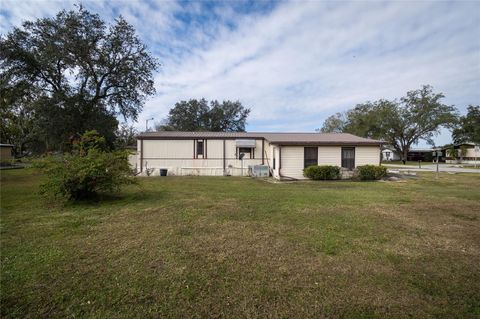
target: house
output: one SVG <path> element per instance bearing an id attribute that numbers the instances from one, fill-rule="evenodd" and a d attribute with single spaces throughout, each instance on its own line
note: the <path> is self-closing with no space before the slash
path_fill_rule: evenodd
<path id="1" fill-rule="evenodd" d="M 3 164 L 11 164 L 14 158 L 13 155 L 13 146 L 15 145 L 9 144 L 0 144 L 0 163 Z"/>
<path id="2" fill-rule="evenodd" d="M 381 153 L 382 155 L 382 161 L 397 161 L 401 160 L 401 158 L 398 154 L 398 153 L 393 147 L 389 146 L 384 146 L 382 149 Z"/>
<path id="3" fill-rule="evenodd" d="M 437 149 L 429 148 L 413 148 L 408 151 L 407 156 L 407 161 L 413 161 L 432 162 L 437 159 L 432 156 L 433 152 Z M 401 157 L 399 153 L 393 149 L 393 147 L 387 145 L 382 148 L 382 161 L 400 161 Z M 439 158 L 440 163 L 445 160 L 445 156 Z M 444 156 L 445 154 L 445 149 L 442 150 Z"/>
<path id="4" fill-rule="evenodd" d="M 357 166 L 367 164 L 380 165 L 380 148 L 383 142 L 342 133 L 269 133 L 237 132 L 184 132 L 162 131 L 160 132 L 147 132 L 140 134 L 137 138 L 137 167 L 141 175 L 158 175 L 160 169 L 168 169 L 168 175 L 232 175 L 236 176 L 247 175 L 249 166 L 258 165 L 266 165 L 271 175 L 277 179 L 303 179 L 303 168 L 313 165 L 335 165 L 351 170 Z"/>
<path id="5" fill-rule="evenodd" d="M 432 154 L 434 150 L 430 148 L 415 149 L 411 148 L 407 154 L 407 161 L 413 161 L 432 162 L 433 160 L 433 156 Z"/>
<path id="6" fill-rule="evenodd" d="M 480 164 L 480 145 L 470 142 L 465 143 L 459 143 L 447 148 L 443 148 L 442 151 L 445 156 L 445 163 L 471 164 Z M 456 150 L 454 154 L 450 153 L 452 149 Z"/>

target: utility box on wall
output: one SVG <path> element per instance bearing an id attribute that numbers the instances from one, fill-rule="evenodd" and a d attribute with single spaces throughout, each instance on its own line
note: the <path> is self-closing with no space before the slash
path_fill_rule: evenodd
<path id="1" fill-rule="evenodd" d="M 250 176 L 255 177 L 268 177 L 269 175 L 269 169 L 268 165 L 251 165 L 250 164 L 249 169 Z"/>

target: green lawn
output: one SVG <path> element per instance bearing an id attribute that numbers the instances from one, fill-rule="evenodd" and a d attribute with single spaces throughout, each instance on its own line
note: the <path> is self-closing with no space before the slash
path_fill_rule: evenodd
<path id="1" fill-rule="evenodd" d="M 480 175 L 442 174 L 437 182 L 433 174 L 423 173 L 419 179 L 397 182 L 304 182 L 275 184 L 247 178 L 219 177 L 173 177 L 140 179 L 140 186 L 130 186 L 117 197 L 105 198 L 104 202 L 58 205 L 50 204 L 37 195 L 40 178 L 33 170 L 1 171 L 1 318 L 21 317 L 166 318 L 218 317 L 225 318 L 435 318 L 480 318 Z"/>

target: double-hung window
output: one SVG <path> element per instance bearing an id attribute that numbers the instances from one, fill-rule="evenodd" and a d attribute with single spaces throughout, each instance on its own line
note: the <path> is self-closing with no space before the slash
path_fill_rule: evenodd
<path id="1" fill-rule="evenodd" d="M 304 168 L 315 165 L 318 165 L 318 147 L 305 147 L 304 150 Z"/>
<path id="2" fill-rule="evenodd" d="M 242 153 L 244 154 L 244 159 L 250 159 L 252 158 L 253 150 L 252 148 L 245 147 L 241 147 L 239 148 L 238 149 L 238 154 L 237 158 L 239 158 Z"/>
<path id="3" fill-rule="evenodd" d="M 203 140 L 198 140 L 197 142 L 196 149 L 196 153 L 197 159 L 199 155 L 203 156 L 204 154 L 204 144 Z"/>
<path id="4" fill-rule="evenodd" d="M 342 150 L 341 159 L 342 167 L 347 169 L 352 170 L 355 168 L 355 148 L 353 147 L 343 147 Z"/>

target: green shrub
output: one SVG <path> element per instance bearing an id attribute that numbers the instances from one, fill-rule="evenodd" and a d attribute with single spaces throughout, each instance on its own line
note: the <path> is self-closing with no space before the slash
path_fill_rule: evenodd
<path id="1" fill-rule="evenodd" d="M 98 146 L 99 144 L 91 140 L 91 133 L 87 138 L 91 147 L 82 147 L 71 153 L 67 153 L 59 156 L 48 156 L 36 162 L 36 167 L 40 168 L 46 175 L 47 179 L 45 183 L 41 185 L 41 194 L 73 200 L 85 199 L 94 197 L 100 192 L 117 192 L 122 185 L 134 183 L 134 179 L 131 176 L 131 171 L 128 159 L 128 151 L 122 151 L 108 152 Z"/>
<path id="2" fill-rule="evenodd" d="M 89 150 L 93 150 L 94 149 L 98 151 L 107 152 L 108 150 L 106 139 L 102 136 L 95 130 L 85 132 L 80 138 L 73 139 L 72 144 L 73 152 L 82 156 L 87 154 Z"/>
<path id="3" fill-rule="evenodd" d="M 336 180 L 340 178 L 340 168 L 337 166 L 325 165 L 321 165 L 323 166 L 310 166 L 305 169 L 304 170 L 304 176 L 310 179 L 315 180 Z"/>
<path id="4" fill-rule="evenodd" d="M 384 166 L 368 165 L 364 165 L 362 166 L 358 166 L 356 169 L 356 177 L 361 180 L 378 180 L 385 176 L 387 173 L 387 168 Z"/>

